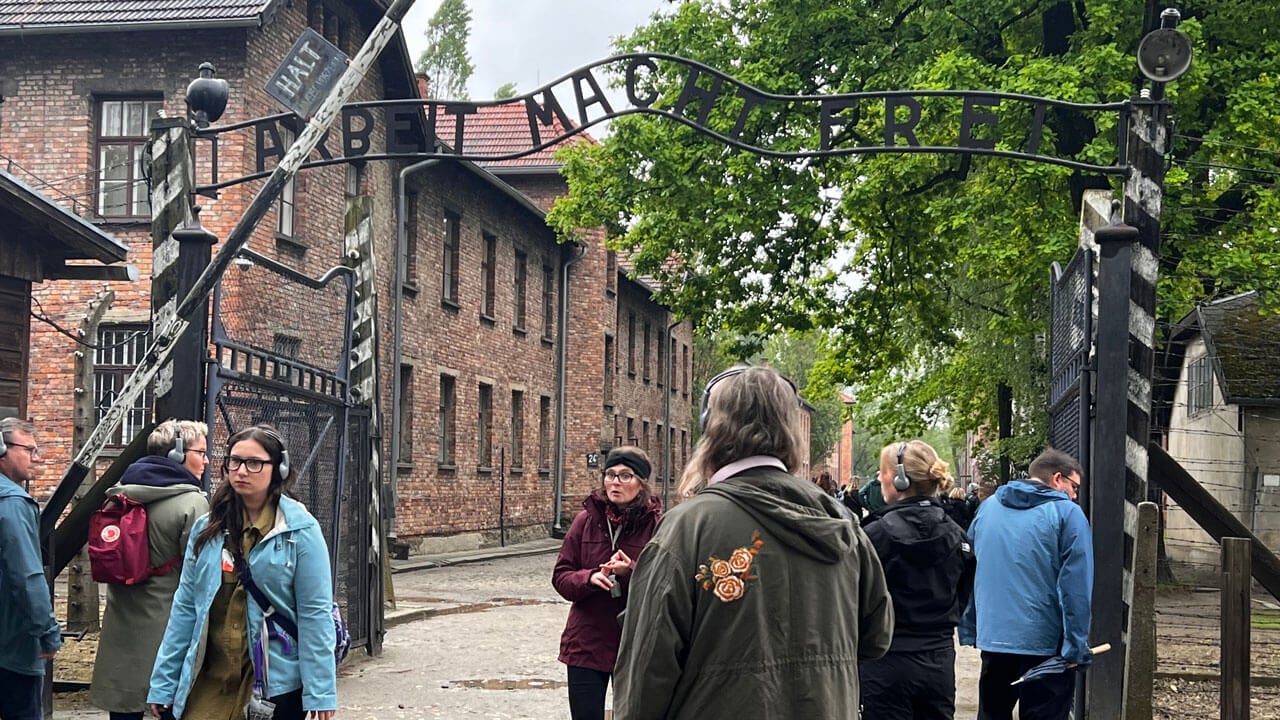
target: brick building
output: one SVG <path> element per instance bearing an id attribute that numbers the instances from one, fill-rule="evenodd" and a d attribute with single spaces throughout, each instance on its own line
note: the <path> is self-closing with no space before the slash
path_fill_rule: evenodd
<path id="1" fill-rule="evenodd" d="M 565 188 L 549 153 L 483 167 L 449 159 L 407 173 L 405 278 L 397 278 L 397 198 L 403 161 L 347 163 L 303 170 L 249 239 L 251 249 L 314 278 L 342 262 L 349 211 L 369 207 L 379 311 L 380 410 L 383 417 L 384 472 L 397 501 L 394 530 L 402 540 L 448 537 L 462 545 L 494 542 L 499 530 L 535 535 L 568 521 L 599 474 L 587 458 L 630 439 L 649 449 L 661 469 L 664 430 L 671 429 L 674 466 L 679 469 L 690 448 L 690 332 L 688 324 L 673 324 L 642 281 L 628 280 L 598 231 L 583 231 L 575 242 L 560 244 L 545 224 L 545 211 Z M 116 296 L 99 329 L 94 398 L 104 407 L 145 348 L 151 315 L 152 241 L 144 156 L 149 118 L 185 116 L 184 90 L 202 62 L 211 62 L 231 89 L 223 126 L 280 112 L 262 88 L 297 36 L 310 26 L 351 57 L 383 12 L 373 0 L 215 0 L 181 9 L 159 0 L 127 4 L 107 1 L 78 3 L 74 14 L 29 1 L 0 7 L 0 166 L 124 243 L 141 281 L 109 283 Z M 48 467 L 59 468 L 70 457 L 72 378 L 71 341 L 50 328 L 31 328 L 32 373 L 26 413 L 40 422 Z M 261 346 L 292 357 L 305 357 L 309 346 L 333 332 L 334 318 L 270 302 L 264 294 L 231 291 L 231 301 L 259 313 Z M 417 85 L 402 37 L 397 34 L 351 101 L 418 97 Z M 201 223 L 220 238 L 227 234 L 261 184 L 260 180 L 224 187 L 215 198 L 199 197 Z M 102 285 L 54 281 L 33 291 L 49 316 L 72 328 Z M 261 131 L 218 136 L 218 179 L 234 178 L 260 170 Z M 501 142 L 502 112 L 471 117 L 467 141 Z M 152 399 L 145 398 L 117 437 L 122 444 L 148 420 Z M 298 130 L 286 117 L 268 128 L 267 142 L 285 147 Z M 211 178 L 208 149 L 197 143 L 196 183 Z M 369 144 L 385 147 L 386 127 L 376 112 Z M 336 137 L 326 141 L 327 153 L 340 158 L 343 143 Z M 399 133 L 426 135 L 423 127 L 398 128 Z M 40 495 L 58 473 L 47 471 Z"/>

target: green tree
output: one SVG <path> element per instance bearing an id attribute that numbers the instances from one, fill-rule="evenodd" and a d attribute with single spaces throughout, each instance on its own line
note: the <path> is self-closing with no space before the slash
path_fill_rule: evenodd
<path id="1" fill-rule="evenodd" d="M 443 0 L 428 23 L 424 34 L 427 40 L 427 46 L 418 59 L 417 70 L 430 78 L 429 97 L 443 99 L 468 99 L 466 84 L 475 70 L 467 47 L 470 34 L 471 12 L 465 0 Z"/>
<path id="2" fill-rule="evenodd" d="M 741 357 L 751 355 L 777 328 L 830 331 L 830 352 L 811 372 L 831 386 L 854 385 L 868 424 L 889 435 L 917 434 L 945 419 L 955 432 L 995 425 L 997 383 L 1013 388 L 1015 446 L 1034 448 L 1045 435 L 1048 270 L 1052 261 L 1066 262 L 1075 250 L 1080 196 L 1087 187 L 1121 189 L 1116 179 L 1057 166 L 975 156 L 886 154 L 779 163 L 728 147 L 679 123 L 649 115 L 613 120 L 610 135 L 598 145 L 578 145 L 562 154 L 571 191 L 550 216 L 562 231 L 603 224 L 641 272 L 662 280 L 661 297 L 680 313 L 730 331 Z M 882 2 L 867 0 L 729 0 L 680 3 L 618 43 L 620 51 L 666 52 L 698 60 L 765 91 L 783 94 L 829 94 L 892 89 L 991 89 L 1086 103 L 1122 100 L 1134 94 L 1136 44 L 1159 20 L 1120 0 Z M 1260 0 L 1197 0 L 1181 7 L 1197 56 L 1190 72 L 1168 88 L 1177 126 L 1164 206 L 1159 318 L 1164 324 L 1189 310 L 1195 301 L 1258 288 L 1273 307 L 1280 304 L 1280 200 L 1280 115 L 1272 110 L 1280 80 L 1280 5 Z M 1045 119 L 1044 153 L 1096 163 L 1115 157 L 1115 116 L 1053 109 Z M 766 144 L 817 146 L 818 123 L 797 113 L 757 113 L 748 132 Z M 925 111 L 938 120 L 918 129 L 922 144 L 955 145 L 960 117 L 954 102 L 929 100 Z M 707 123 L 726 134 L 735 126 L 741 102 L 712 107 Z M 993 139 L 1004 149 L 1024 148 L 1025 125 L 1000 124 Z M 668 105 L 685 79 L 657 74 L 653 83 Z M 878 123 L 869 111 L 849 132 L 871 134 Z"/>
<path id="3" fill-rule="evenodd" d="M 519 93 L 516 82 L 508 82 L 499 87 L 494 94 L 494 100 L 504 100 L 516 97 Z"/>

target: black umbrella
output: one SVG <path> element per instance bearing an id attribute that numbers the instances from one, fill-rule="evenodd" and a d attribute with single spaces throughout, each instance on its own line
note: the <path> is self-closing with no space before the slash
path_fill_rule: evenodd
<path id="1" fill-rule="evenodd" d="M 1070 669 L 1067 660 L 1059 656 L 1054 656 L 1038 664 L 1027 671 L 1018 679 L 1010 684 L 1015 685 L 1048 675 L 1063 673 Z M 1089 649 L 1092 655 L 1100 654 L 1110 650 L 1112 646 L 1108 643 L 1104 643 Z"/>

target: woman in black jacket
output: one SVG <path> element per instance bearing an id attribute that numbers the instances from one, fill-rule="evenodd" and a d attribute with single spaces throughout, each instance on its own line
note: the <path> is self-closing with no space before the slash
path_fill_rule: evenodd
<path id="1" fill-rule="evenodd" d="M 954 675 L 955 655 L 953 635 L 971 591 L 975 560 L 963 530 L 948 516 L 938 498 L 953 482 L 947 466 L 930 445 L 918 439 L 886 446 L 881 452 L 879 480 L 888 505 L 871 514 L 863 525 L 882 562 L 895 612 L 895 627 L 889 652 L 882 658 L 860 663 L 863 717 L 879 720 L 951 720 L 954 716 Z"/>

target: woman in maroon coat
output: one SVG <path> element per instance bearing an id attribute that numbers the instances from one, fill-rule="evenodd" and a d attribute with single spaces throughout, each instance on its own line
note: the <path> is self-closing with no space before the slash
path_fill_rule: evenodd
<path id="1" fill-rule="evenodd" d="M 651 465 L 646 453 L 636 446 L 623 446 L 611 450 L 605 460 L 601 486 L 584 499 L 584 510 L 578 514 L 567 531 L 551 579 L 558 593 L 572 603 L 561 641 L 559 660 L 567 665 L 568 693 L 572 720 L 603 720 L 606 691 L 617 657 L 621 633 L 617 615 L 625 609 L 626 593 L 635 560 L 649 540 L 661 516 L 661 504 L 648 487 Z"/>

